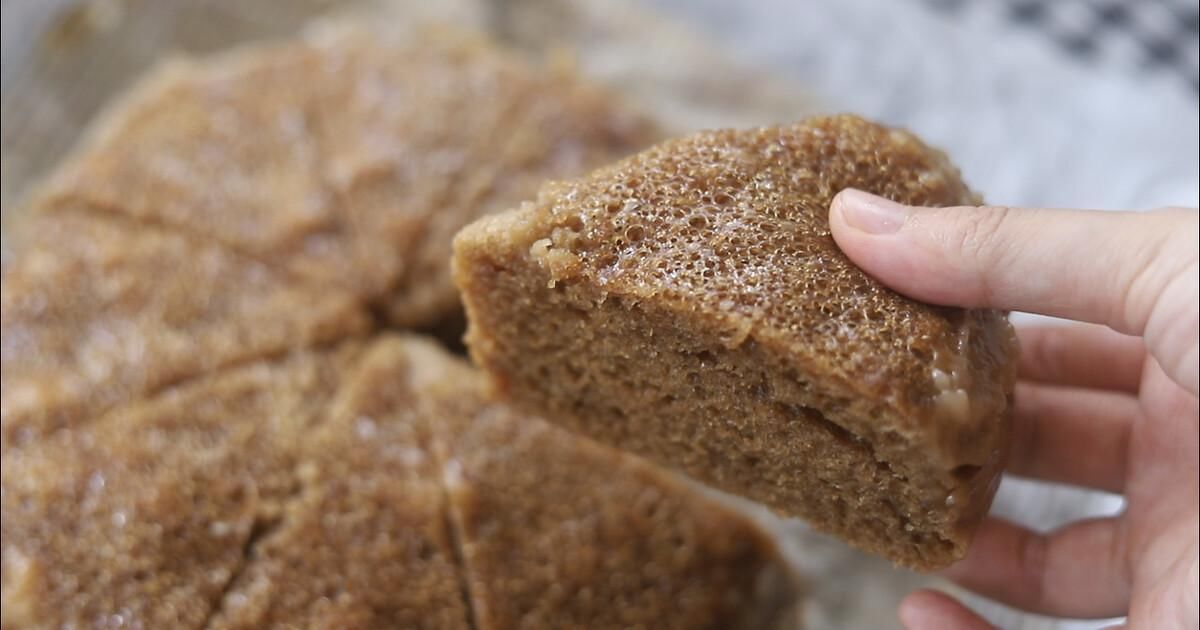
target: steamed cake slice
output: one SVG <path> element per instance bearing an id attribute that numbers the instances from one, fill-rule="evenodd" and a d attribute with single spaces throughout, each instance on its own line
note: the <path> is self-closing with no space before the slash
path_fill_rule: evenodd
<path id="1" fill-rule="evenodd" d="M 456 241 L 456 275 L 469 316 L 468 347 L 502 394 L 572 430 L 662 463 L 725 490 L 757 500 L 907 566 L 941 567 L 962 556 L 976 524 L 990 505 L 1007 444 L 1016 347 L 1003 313 L 933 307 L 898 296 L 869 278 L 843 256 L 830 236 L 826 212 L 835 193 L 852 186 L 910 204 L 953 205 L 977 202 L 944 156 L 906 133 L 846 116 L 813 119 L 791 126 L 742 131 L 715 131 L 671 141 L 574 181 L 547 185 L 537 200 L 516 211 L 478 221 L 461 232 Z"/>
<path id="2" fill-rule="evenodd" d="M 532 627 L 760 628 L 789 627 L 797 621 L 797 585 L 769 535 L 749 519 L 693 491 L 662 470 L 484 398 L 482 377 L 426 342 L 409 341 L 409 362 L 423 368 L 416 387 L 434 434 L 458 538 L 477 629 Z"/>
<path id="3" fill-rule="evenodd" d="M 97 416 L 108 408 L 151 394 L 163 387 L 229 365 L 365 332 L 369 321 L 355 299 L 347 292 L 302 285 L 255 261 L 204 241 L 103 213 L 92 207 L 45 207 L 24 225 L 20 249 L 4 267 L 0 301 L 0 325 L 4 387 L 0 405 L 5 448 Z"/>
<path id="4" fill-rule="evenodd" d="M 470 628 L 468 608 L 462 590 L 438 467 L 428 449 L 427 419 L 418 414 L 415 399 L 421 394 L 409 387 L 410 371 L 427 368 L 407 361 L 406 345 L 391 339 L 374 343 L 362 361 L 349 375 L 333 404 L 327 421 L 305 441 L 304 460 L 297 468 L 300 490 L 281 516 L 281 524 L 254 547 L 244 569 L 223 600 L 213 628 L 307 627 L 370 628 Z"/>
<path id="5" fill-rule="evenodd" d="M 319 424 L 338 385 L 339 375 L 355 352 L 352 346 L 334 352 L 299 353 L 275 362 L 257 362 L 171 389 L 146 401 L 126 405 L 83 427 L 62 431 L 23 448 L 5 451 L 2 463 L 2 621 L 5 628 L 111 626 L 157 628 L 199 628 L 210 615 L 227 585 L 237 574 L 255 537 L 282 517 L 281 507 L 294 491 L 298 450 L 306 433 Z"/>

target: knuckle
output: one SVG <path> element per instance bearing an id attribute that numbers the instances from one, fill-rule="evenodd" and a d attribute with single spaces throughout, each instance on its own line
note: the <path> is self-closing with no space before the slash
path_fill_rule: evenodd
<path id="1" fill-rule="evenodd" d="M 1015 255 L 1012 251 L 1014 240 L 1009 233 L 1014 210 L 1006 206 L 992 206 L 959 211 L 953 230 L 952 242 L 948 243 L 956 260 L 972 271 L 978 285 L 976 289 L 982 302 L 991 302 L 993 289 L 988 280 L 992 276 L 988 272 L 1008 264 L 1009 257 Z"/>
<path id="2" fill-rule="evenodd" d="M 1006 242 L 1005 229 L 1013 212 L 1011 208 L 1004 206 L 991 206 L 961 213 L 957 231 L 958 247 L 961 253 L 977 258 L 1002 251 L 1001 245 Z"/>
<path id="3" fill-rule="evenodd" d="M 1182 229 L 1177 216 L 1157 210 L 1143 219 L 1153 228 L 1146 230 L 1142 238 L 1132 239 L 1126 258 L 1123 273 L 1124 279 L 1119 283 L 1110 319 L 1120 327 L 1137 334 L 1146 333 L 1151 319 L 1164 303 L 1172 300 L 1173 287 L 1193 287 L 1198 257 L 1195 243 L 1197 238 L 1194 223 L 1187 229 Z"/>
<path id="4" fill-rule="evenodd" d="M 1022 570 L 1022 581 L 1029 590 L 1029 601 L 1037 608 L 1043 608 L 1046 601 L 1047 593 L 1046 585 L 1047 541 L 1043 536 L 1035 533 L 1027 533 L 1022 538 L 1018 552 L 1018 556 Z"/>

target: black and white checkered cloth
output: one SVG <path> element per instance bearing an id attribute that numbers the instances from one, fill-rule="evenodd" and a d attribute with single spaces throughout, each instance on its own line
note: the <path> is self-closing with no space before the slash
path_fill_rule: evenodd
<path id="1" fill-rule="evenodd" d="M 1194 95 L 1200 92 L 1200 0 L 925 0 L 931 5 L 947 11 L 970 9 L 999 10 L 1015 24 L 1038 31 L 1054 41 L 1064 52 L 1089 63 L 1134 71 L 1171 73 L 1187 84 Z"/>

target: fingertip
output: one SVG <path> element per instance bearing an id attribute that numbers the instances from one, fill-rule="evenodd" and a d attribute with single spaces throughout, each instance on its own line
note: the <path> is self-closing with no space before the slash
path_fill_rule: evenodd
<path id="1" fill-rule="evenodd" d="M 869 207 L 875 196 L 857 189 L 847 188 L 838 193 L 833 199 L 830 205 L 828 218 L 832 235 L 837 245 L 850 260 L 870 273 L 871 267 L 885 262 L 877 259 L 884 254 L 873 235 L 859 226 L 862 220 L 853 216 L 860 213 L 864 207 Z"/>
<path id="2" fill-rule="evenodd" d="M 836 195 L 829 206 L 829 222 L 832 235 L 837 245 L 850 261 L 875 279 L 895 290 L 914 298 L 935 301 L 942 298 L 941 303 L 952 303 L 954 295 L 946 301 L 946 287 L 954 287 L 956 283 L 943 279 L 955 275 L 954 270 L 938 264 L 923 247 L 915 246 L 904 227 L 914 209 L 857 189 L 847 188 Z"/>
<path id="3" fill-rule="evenodd" d="M 903 205 L 882 197 L 855 188 L 847 188 L 838 193 L 832 201 L 830 210 L 831 228 L 837 222 L 838 226 L 857 231 L 867 235 L 885 235 L 897 233 L 904 224 L 909 213 L 909 209 Z"/>
<path id="4" fill-rule="evenodd" d="M 830 204 L 828 218 L 831 230 L 835 239 L 839 241 L 840 245 L 839 235 L 843 233 L 848 226 L 845 220 L 845 208 L 846 204 L 854 202 L 854 194 L 857 190 L 848 188 L 836 194 Z"/>
<path id="5" fill-rule="evenodd" d="M 989 623 L 952 597 L 944 593 L 930 589 L 924 589 L 912 593 L 903 599 L 898 610 L 898 615 L 903 626 L 908 630 L 924 630 L 946 628 L 953 628 L 967 630 L 984 630 L 992 627 Z"/>
<path id="6" fill-rule="evenodd" d="M 908 594 L 900 603 L 897 613 L 903 627 L 907 630 L 919 630 L 928 626 L 929 608 L 938 604 L 930 598 L 931 591 L 921 590 Z"/>

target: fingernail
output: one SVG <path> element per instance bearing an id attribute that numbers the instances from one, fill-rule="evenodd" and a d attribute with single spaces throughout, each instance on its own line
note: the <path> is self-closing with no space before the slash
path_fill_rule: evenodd
<path id="1" fill-rule="evenodd" d="M 881 197 L 855 189 L 846 189 L 837 196 L 836 200 L 845 220 L 851 227 L 870 234 L 891 234 L 897 232 L 905 222 L 909 211 L 905 206 Z"/>

